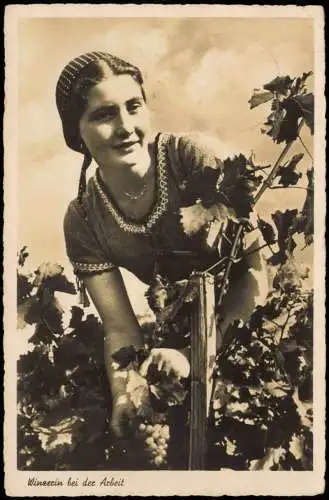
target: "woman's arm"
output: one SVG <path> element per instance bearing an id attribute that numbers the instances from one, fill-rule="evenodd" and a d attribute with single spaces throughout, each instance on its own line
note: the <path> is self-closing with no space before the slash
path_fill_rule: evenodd
<path id="1" fill-rule="evenodd" d="M 98 312 L 102 321 L 105 333 L 104 346 L 105 365 L 111 389 L 113 402 L 112 423 L 111 421 L 112 428 L 118 436 L 122 436 L 125 432 L 124 426 L 128 421 L 132 422 L 134 415 L 134 407 L 127 397 L 126 392 L 126 379 L 123 371 L 113 369 L 113 360 L 112 355 L 117 351 L 126 346 L 142 346 L 142 340 L 139 325 L 130 303 L 120 271 L 116 268 L 111 271 L 84 277 L 83 281 Z"/>

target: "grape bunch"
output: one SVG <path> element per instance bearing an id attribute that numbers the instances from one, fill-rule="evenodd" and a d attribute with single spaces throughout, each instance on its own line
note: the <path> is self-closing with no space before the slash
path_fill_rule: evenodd
<path id="1" fill-rule="evenodd" d="M 139 425 L 139 430 L 141 437 L 143 440 L 147 455 L 150 459 L 151 464 L 157 467 L 164 466 L 167 462 L 167 453 L 169 437 L 170 437 L 169 426 L 166 424 L 159 424 L 161 423 L 151 424 L 146 422 Z"/>

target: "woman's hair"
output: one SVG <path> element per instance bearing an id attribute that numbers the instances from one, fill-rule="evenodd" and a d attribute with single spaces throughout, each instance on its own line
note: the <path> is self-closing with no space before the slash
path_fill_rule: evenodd
<path id="1" fill-rule="evenodd" d="M 64 136 L 67 145 L 72 149 L 79 152 L 85 153 L 81 139 L 79 129 L 79 122 L 85 110 L 88 94 L 92 87 L 104 80 L 111 74 L 118 75 L 122 75 L 129 74 L 140 86 L 144 101 L 146 100 L 143 84 L 143 78 L 139 69 L 131 64 L 116 57 L 108 53 L 100 52 L 93 52 L 79 56 L 68 63 L 63 70 L 58 80 L 56 91 L 56 103 L 61 118 Z"/>

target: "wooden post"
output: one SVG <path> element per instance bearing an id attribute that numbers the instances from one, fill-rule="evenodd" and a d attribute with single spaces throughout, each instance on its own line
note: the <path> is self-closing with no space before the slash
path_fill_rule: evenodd
<path id="1" fill-rule="evenodd" d="M 196 285 L 198 292 L 198 299 L 194 306 L 191 317 L 191 394 L 189 422 L 190 427 L 189 432 L 189 470 L 204 470 L 206 465 L 207 443 L 207 422 L 209 414 L 210 401 L 212 388 L 212 378 L 215 361 L 216 349 L 216 331 L 215 310 L 214 279 L 212 275 L 206 274 L 195 275 Z"/>

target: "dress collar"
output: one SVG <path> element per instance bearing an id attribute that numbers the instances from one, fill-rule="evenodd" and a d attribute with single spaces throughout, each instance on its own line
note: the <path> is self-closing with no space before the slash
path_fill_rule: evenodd
<path id="1" fill-rule="evenodd" d="M 155 160 L 156 180 L 154 201 L 148 214 L 137 222 L 126 216 L 119 208 L 110 195 L 104 184 L 98 171 L 94 174 L 93 181 L 97 192 L 107 210 L 121 229 L 126 232 L 137 234 L 144 234 L 149 233 L 163 215 L 167 212 L 169 200 L 168 195 L 167 160 L 167 150 L 166 146 L 168 139 L 167 134 L 159 133 L 155 140 Z"/>

